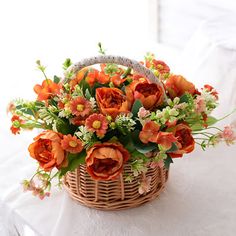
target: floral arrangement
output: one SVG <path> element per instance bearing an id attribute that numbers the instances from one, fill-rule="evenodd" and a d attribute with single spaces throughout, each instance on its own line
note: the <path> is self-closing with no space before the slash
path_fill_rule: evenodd
<path id="1" fill-rule="evenodd" d="M 193 84 L 180 75 L 173 74 L 166 63 L 155 59 L 154 55 L 149 53 L 141 63 L 152 71 L 164 86 L 153 83 L 131 69 L 111 63 L 101 64 L 100 68 L 90 67 L 85 68 L 74 74 L 67 69 L 73 64 L 69 58 L 63 64 L 64 73 L 62 77 L 55 76 L 51 80 L 45 73 L 46 68 L 37 60 L 37 68 L 44 74 L 44 79 L 41 85 L 35 85 L 34 90 L 37 95 L 36 101 L 27 101 L 20 99 L 15 100 L 10 103 L 9 108 L 13 116 L 11 130 L 13 134 L 18 134 L 23 130 L 30 130 L 35 128 L 43 130 L 28 147 L 29 155 L 38 162 L 38 167 L 32 179 L 23 181 L 24 189 L 30 191 L 41 199 L 49 195 L 53 179 L 57 179 L 60 186 L 62 177 L 69 171 L 73 171 L 81 164 L 85 164 L 90 175 L 94 180 L 114 180 L 122 171 L 125 163 L 130 163 L 133 174 L 125 176 L 127 181 L 132 181 L 134 177 L 146 172 L 149 167 L 153 168 L 157 166 L 168 168 L 174 158 L 179 158 L 188 153 L 192 152 L 197 144 L 201 146 L 204 151 L 206 147 L 215 145 L 221 141 L 225 141 L 228 145 L 234 143 L 236 136 L 231 126 L 227 126 L 222 130 L 215 126 L 216 121 L 220 121 L 209 114 L 218 106 L 218 94 L 212 86 L 206 84 L 199 91 Z M 149 191 L 150 180 L 146 178 L 140 182 L 139 193 L 143 194 Z M 99 45 L 100 53 L 105 53 L 100 43 Z"/>

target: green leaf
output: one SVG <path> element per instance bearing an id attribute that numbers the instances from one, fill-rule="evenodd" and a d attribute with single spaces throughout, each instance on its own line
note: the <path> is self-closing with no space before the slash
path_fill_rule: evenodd
<path id="1" fill-rule="evenodd" d="M 145 160 L 148 158 L 144 155 L 144 154 L 136 150 L 135 150 L 131 153 L 132 157 L 136 158 L 134 159 L 141 158 Z"/>
<path id="2" fill-rule="evenodd" d="M 130 153 L 136 150 L 132 140 L 132 138 L 130 134 L 130 133 L 127 135 L 121 135 L 119 136 L 119 140 L 123 145 Z"/>
<path id="3" fill-rule="evenodd" d="M 84 164 L 85 162 L 86 152 L 84 149 L 83 151 L 77 154 L 74 154 L 70 153 L 67 155 L 68 161 L 69 163 L 67 167 L 63 168 L 60 170 L 60 174 L 61 176 L 66 174 L 66 172 L 70 171 L 74 171 L 80 164 Z"/>
<path id="4" fill-rule="evenodd" d="M 131 68 L 127 68 L 126 70 L 121 76 L 122 79 L 126 78 L 131 72 L 132 69 Z"/>
<path id="5" fill-rule="evenodd" d="M 168 154 L 166 159 L 164 159 L 164 165 L 167 170 L 168 170 L 171 163 L 173 163 L 173 160 L 172 159 Z"/>
<path id="6" fill-rule="evenodd" d="M 58 76 L 54 75 L 53 82 L 54 80 L 54 83 L 58 84 L 60 82 L 60 78 Z"/>
<path id="7" fill-rule="evenodd" d="M 72 65 L 72 62 L 70 58 L 67 58 L 63 64 L 63 69 L 66 70 L 67 70 L 70 65 Z"/>
<path id="8" fill-rule="evenodd" d="M 86 99 L 88 99 L 88 100 L 92 97 L 90 91 L 87 89 L 86 88 L 85 95 Z"/>
<path id="9" fill-rule="evenodd" d="M 140 108 L 144 106 L 143 105 L 141 101 L 140 100 L 136 100 L 133 105 L 132 108 L 131 112 L 132 112 L 134 117 L 137 117 L 138 113 Z"/>
<path id="10" fill-rule="evenodd" d="M 180 102 L 178 103 L 185 103 L 183 102 L 188 103 L 189 103 L 190 99 L 190 96 L 192 96 L 188 93 L 186 93 L 180 97 Z"/>
<path id="11" fill-rule="evenodd" d="M 215 118 L 211 116 L 208 116 L 206 122 L 208 126 L 215 125 L 213 124 L 217 123 L 218 120 Z"/>

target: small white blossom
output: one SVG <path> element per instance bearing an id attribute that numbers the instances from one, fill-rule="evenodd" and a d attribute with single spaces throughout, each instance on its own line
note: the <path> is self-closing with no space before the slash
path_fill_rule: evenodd
<path id="1" fill-rule="evenodd" d="M 89 99 L 92 109 L 95 110 L 96 110 L 97 106 L 97 105 L 96 101 L 94 97 L 92 97 Z"/>
<path id="2" fill-rule="evenodd" d="M 79 131 L 74 134 L 82 141 L 82 142 L 84 146 L 85 146 L 91 142 L 92 137 L 93 133 L 88 130 L 85 126 L 79 126 Z"/>
<path id="3" fill-rule="evenodd" d="M 129 114 L 121 114 L 117 116 L 115 121 L 116 125 L 122 129 L 124 129 L 128 131 L 129 132 L 133 130 L 134 130 L 135 127 L 134 127 L 136 123 L 132 118 L 132 113 L 127 113 Z"/>

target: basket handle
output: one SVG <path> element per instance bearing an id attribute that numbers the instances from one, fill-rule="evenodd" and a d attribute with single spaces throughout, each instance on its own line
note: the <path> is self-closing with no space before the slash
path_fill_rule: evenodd
<path id="1" fill-rule="evenodd" d="M 128 58 L 120 56 L 106 55 L 99 55 L 101 56 L 97 56 L 84 59 L 79 62 L 76 63 L 69 67 L 68 70 L 71 71 L 75 73 L 84 68 L 95 64 L 106 63 L 114 63 L 120 65 L 121 65 L 132 68 L 133 70 L 147 78 L 152 82 L 157 84 L 161 87 L 165 95 L 165 91 L 163 85 L 154 74 L 151 70 L 145 67 L 140 63 L 134 60 L 132 60 Z"/>

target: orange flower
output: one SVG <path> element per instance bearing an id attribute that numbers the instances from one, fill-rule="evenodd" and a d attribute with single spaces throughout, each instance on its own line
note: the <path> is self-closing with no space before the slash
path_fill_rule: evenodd
<path id="1" fill-rule="evenodd" d="M 96 144 L 91 148 L 87 151 L 87 155 L 85 160 L 86 162 L 87 167 L 87 171 L 94 180 L 110 180 L 114 179 L 122 172 L 124 163 L 128 160 L 130 155 L 129 153 L 121 144 L 117 143 L 103 143 L 101 144 Z"/>
<path id="2" fill-rule="evenodd" d="M 74 136 L 73 135 L 73 138 L 71 134 L 67 135 L 65 135 L 63 136 L 63 140 L 61 140 L 61 147 L 66 151 L 72 153 L 78 153 L 82 151 L 83 149 L 82 142 Z"/>
<path id="3" fill-rule="evenodd" d="M 150 61 L 146 61 L 146 66 L 147 68 L 154 67 L 154 69 L 155 69 L 161 74 L 165 74 L 170 72 L 170 69 L 168 65 L 164 62 L 160 60 L 153 59 Z"/>
<path id="4" fill-rule="evenodd" d="M 175 127 L 171 128 L 171 130 L 174 135 L 177 139 L 177 141 L 176 143 L 179 149 L 171 153 L 169 153 L 172 158 L 178 157 L 182 157 L 183 155 L 183 154 L 192 152 L 194 149 L 195 143 L 193 138 L 191 134 L 191 130 L 189 126 L 186 124 L 180 123 L 182 124 L 177 124 Z"/>
<path id="5" fill-rule="evenodd" d="M 94 84 L 97 80 L 99 76 L 99 71 L 91 67 L 86 67 L 88 68 L 84 68 L 77 72 L 76 77 L 70 81 L 70 88 L 73 90 L 76 85 L 79 84 L 85 78 L 85 80 L 90 86 L 90 87 L 94 86 Z M 85 77 L 86 76 L 86 79 Z"/>
<path id="6" fill-rule="evenodd" d="M 119 75 L 115 75 L 113 76 L 112 76 L 110 80 L 111 80 L 111 81 L 114 85 L 114 86 L 118 87 L 123 83 L 124 83 L 126 79 L 122 79 Z"/>
<path id="7" fill-rule="evenodd" d="M 49 171 L 53 168 L 55 167 L 59 169 L 63 167 L 67 166 L 68 162 L 63 149 L 62 148 L 60 144 L 62 135 L 58 133 L 49 130 L 43 132 L 33 139 L 36 141 L 29 145 L 28 149 L 31 157 L 35 159 L 39 162 L 40 167 L 44 169 L 45 171 Z"/>
<path id="8" fill-rule="evenodd" d="M 86 82 L 91 86 L 89 87 L 93 87 L 99 76 L 99 71 L 93 68 L 90 68 L 85 80 L 86 80 Z"/>
<path id="9" fill-rule="evenodd" d="M 69 119 L 70 123 L 77 126 L 84 125 L 85 123 L 85 122 L 84 118 L 80 117 L 74 117 Z"/>
<path id="10" fill-rule="evenodd" d="M 113 119 L 118 115 L 121 113 L 125 113 L 129 112 L 130 106 L 130 105 L 127 100 L 125 95 L 124 95 L 122 91 L 116 88 L 107 88 L 103 87 L 105 88 L 97 88 L 96 91 L 96 100 L 101 111 L 104 115 L 108 115 L 112 116 Z"/>
<path id="11" fill-rule="evenodd" d="M 103 137 L 105 134 L 108 127 L 108 123 L 106 117 L 104 115 L 100 114 L 92 114 L 86 119 L 85 124 L 85 125 L 89 131 L 96 132 L 97 136 L 99 137 Z"/>
<path id="12" fill-rule="evenodd" d="M 86 98 L 80 97 L 78 97 L 76 98 L 70 102 L 70 107 L 72 114 L 76 116 L 80 116 L 85 117 L 83 116 L 89 115 L 89 114 L 91 111 L 91 106 L 90 102 L 85 99 Z"/>
<path id="13" fill-rule="evenodd" d="M 162 105 L 162 104 L 164 100 L 164 93 L 161 87 L 158 85 L 154 83 L 149 83 L 145 82 L 143 83 L 139 83 L 135 86 L 134 91 L 134 98 L 137 99 L 141 100 L 142 103 L 145 109 L 151 109 L 158 106 Z"/>
<path id="14" fill-rule="evenodd" d="M 173 143 L 177 141 L 177 138 L 172 134 L 174 133 L 166 132 L 159 132 L 157 136 L 156 143 L 161 145 L 165 150 L 169 150 L 172 146 L 172 142 Z"/>
<path id="15" fill-rule="evenodd" d="M 195 88 L 194 84 L 193 84 L 185 79 L 183 76 L 179 75 L 171 75 L 167 80 L 165 84 L 165 85 L 170 97 L 173 99 L 173 98 L 182 96 L 185 92 L 192 94 L 192 96 L 195 92 Z"/>
<path id="16" fill-rule="evenodd" d="M 152 142 L 156 143 L 160 127 L 160 126 L 153 121 L 150 121 L 146 123 L 145 124 L 142 129 L 142 130 L 139 134 L 139 136 L 140 140 L 144 143 Z"/>
<path id="17" fill-rule="evenodd" d="M 50 98 L 54 95 L 60 94 L 61 84 L 54 83 L 52 80 L 48 79 L 42 82 L 42 85 L 37 84 L 34 86 L 34 90 L 36 94 L 38 94 L 37 100 L 41 101 L 46 100 Z"/>
<path id="18" fill-rule="evenodd" d="M 211 93 L 218 101 L 219 96 L 218 98 L 218 92 L 210 85 L 206 84 L 205 86 L 204 84 L 204 89 L 205 89 L 210 92 L 211 92 Z"/>
<path id="19" fill-rule="evenodd" d="M 80 70 L 79 70 L 76 75 L 76 77 L 69 82 L 70 86 L 71 89 L 73 90 L 75 86 L 81 82 L 86 74 L 88 72 L 89 68 L 84 68 Z"/>
<path id="20" fill-rule="evenodd" d="M 101 72 L 99 72 L 98 81 L 99 83 L 104 84 L 111 82 L 110 81 L 110 76 L 105 74 L 103 71 Z"/>
<path id="21" fill-rule="evenodd" d="M 11 132 L 15 135 L 20 133 L 20 128 L 22 123 L 23 125 L 24 121 L 17 115 L 13 115 L 12 119 L 11 117 L 12 126 L 10 128 Z"/>

